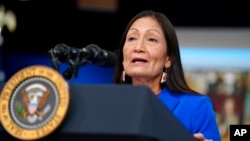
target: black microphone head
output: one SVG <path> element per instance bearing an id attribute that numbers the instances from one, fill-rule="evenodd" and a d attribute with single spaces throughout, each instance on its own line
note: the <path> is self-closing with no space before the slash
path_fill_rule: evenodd
<path id="1" fill-rule="evenodd" d="M 58 44 L 54 47 L 55 48 L 50 49 L 48 53 L 50 60 L 51 63 L 53 68 L 57 70 L 59 70 L 59 62 L 65 62 L 67 59 L 69 47 L 66 45 L 62 43 Z"/>
<path id="2" fill-rule="evenodd" d="M 102 56 L 100 56 L 100 58 L 97 63 L 98 65 L 106 67 L 114 67 L 116 65 L 117 61 L 117 56 L 115 52 L 113 52 L 106 50 L 103 49 L 102 52 Z"/>
<path id="3" fill-rule="evenodd" d="M 58 44 L 55 46 L 53 52 L 54 50 L 54 53 L 57 57 L 60 62 L 66 62 L 67 58 L 68 60 L 68 56 L 70 53 L 70 47 L 65 44 L 61 43 L 59 44 Z"/>
<path id="4" fill-rule="evenodd" d="M 115 53 L 107 50 L 101 49 L 98 45 L 94 44 L 90 44 L 88 45 L 84 48 L 83 49 L 83 53 L 84 51 L 86 55 L 84 56 L 85 58 L 86 59 L 92 63 L 94 63 L 100 66 L 110 67 L 114 67 L 116 63 L 117 59 L 117 57 Z"/>
<path id="5" fill-rule="evenodd" d="M 87 62 L 85 61 L 92 63 L 102 66 L 109 67 L 114 67 L 116 63 L 117 59 L 116 53 L 106 50 L 100 48 L 98 45 L 94 44 L 90 44 L 83 48 L 82 47 L 82 51 L 83 55 L 81 55 L 83 61 L 81 62 Z"/>
<path id="6" fill-rule="evenodd" d="M 101 51 L 101 49 L 98 45 L 94 44 L 90 44 L 88 45 L 84 48 L 82 48 L 82 49 L 84 53 L 84 58 L 92 62 L 96 62 L 95 61 L 100 53 Z"/>

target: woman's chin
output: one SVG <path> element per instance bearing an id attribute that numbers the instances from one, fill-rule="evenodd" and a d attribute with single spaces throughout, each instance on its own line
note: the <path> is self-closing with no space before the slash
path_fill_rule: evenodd
<path id="1" fill-rule="evenodd" d="M 145 71 L 135 71 L 137 72 L 132 72 L 128 74 L 130 77 L 135 78 L 147 77 L 148 75 L 149 74 L 145 73 Z"/>

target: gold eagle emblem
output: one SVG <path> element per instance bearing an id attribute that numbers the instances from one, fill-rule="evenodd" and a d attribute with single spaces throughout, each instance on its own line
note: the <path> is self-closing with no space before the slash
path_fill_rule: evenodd
<path id="1" fill-rule="evenodd" d="M 50 105 L 45 106 L 50 93 L 50 91 L 43 85 L 39 83 L 34 83 L 36 84 L 32 84 L 25 88 L 22 92 L 22 100 L 24 108 L 20 113 L 22 117 L 27 118 L 27 120 L 31 123 L 35 122 L 38 119 L 42 119 L 42 118 L 50 109 Z"/>

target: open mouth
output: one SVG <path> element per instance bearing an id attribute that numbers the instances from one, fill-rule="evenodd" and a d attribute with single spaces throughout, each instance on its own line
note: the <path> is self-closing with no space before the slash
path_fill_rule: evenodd
<path id="1" fill-rule="evenodd" d="M 132 63 L 144 63 L 149 62 L 145 59 L 141 58 L 134 58 L 133 60 L 132 58 Z"/>

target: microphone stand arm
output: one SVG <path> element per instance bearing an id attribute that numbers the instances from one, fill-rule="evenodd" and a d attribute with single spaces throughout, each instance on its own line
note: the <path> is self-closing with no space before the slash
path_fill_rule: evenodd
<path id="1" fill-rule="evenodd" d="M 51 63 L 53 68 L 57 71 L 59 71 L 59 60 L 57 56 L 56 56 L 54 52 L 54 48 L 53 48 L 51 49 L 50 49 L 48 53 L 49 57 Z"/>

